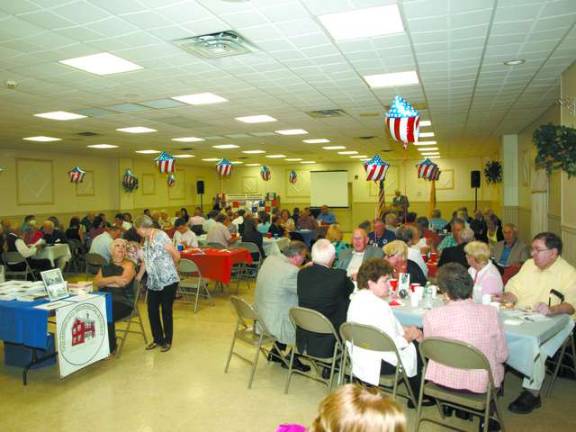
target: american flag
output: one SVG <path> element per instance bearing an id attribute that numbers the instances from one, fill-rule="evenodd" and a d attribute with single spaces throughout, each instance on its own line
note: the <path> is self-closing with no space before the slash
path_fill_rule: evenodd
<path id="1" fill-rule="evenodd" d="M 296 171 L 292 170 L 291 170 L 289 174 L 289 181 L 291 184 L 295 184 L 297 181 L 297 175 Z"/>
<path id="2" fill-rule="evenodd" d="M 367 174 L 366 181 L 377 181 L 384 180 L 388 169 L 390 166 L 389 164 L 381 159 L 379 155 L 376 155 L 371 159 L 363 164 Z"/>
<path id="3" fill-rule="evenodd" d="M 399 96 L 395 96 L 392 104 L 386 115 L 386 123 L 389 129 L 392 138 L 396 141 L 402 142 L 405 149 L 406 149 L 409 143 L 413 143 L 418 141 L 420 119 L 420 115 L 406 100 Z"/>
<path id="4" fill-rule="evenodd" d="M 155 160 L 156 164 L 160 171 L 160 173 L 174 173 L 175 169 L 175 160 L 170 154 L 166 152 L 162 152 Z"/>
<path id="5" fill-rule="evenodd" d="M 82 183 L 86 172 L 77 166 L 76 167 L 69 171 L 68 173 L 70 181 L 70 182 L 75 183 Z"/>
<path id="6" fill-rule="evenodd" d="M 269 181 L 271 178 L 271 173 L 269 167 L 265 166 L 267 165 L 262 165 L 260 171 L 261 178 L 265 181 Z"/>
<path id="7" fill-rule="evenodd" d="M 225 159 L 221 159 L 217 164 L 216 166 L 217 172 L 221 177 L 227 177 L 231 175 L 232 167 L 232 166 L 231 162 Z"/>

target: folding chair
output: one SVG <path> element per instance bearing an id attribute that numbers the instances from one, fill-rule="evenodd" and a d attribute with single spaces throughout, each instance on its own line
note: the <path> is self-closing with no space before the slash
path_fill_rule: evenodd
<path id="1" fill-rule="evenodd" d="M 304 372 L 292 369 L 297 346 L 294 346 L 291 352 L 288 374 L 285 387 L 285 394 L 287 394 L 289 389 L 292 374 L 299 374 L 323 383 L 327 385 L 328 391 L 332 389 L 334 381 L 334 377 L 337 362 L 342 356 L 342 344 L 339 336 L 335 330 L 331 322 L 321 313 L 311 309 L 300 307 L 292 307 L 289 312 L 289 316 L 291 321 L 296 328 L 315 333 L 327 335 L 333 335 L 335 339 L 335 343 L 332 356 L 324 358 L 310 355 L 306 352 L 298 352 L 300 357 L 308 360 L 315 368 L 316 376 L 309 372 Z M 322 377 L 321 368 L 330 368 L 330 375 L 328 380 Z"/>
<path id="2" fill-rule="evenodd" d="M 348 346 L 344 351 L 341 372 L 346 370 L 346 364 L 350 361 L 352 371 L 353 365 L 353 355 L 354 349 L 359 348 L 371 351 L 384 352 L 393 352 L 397 359 L 396 373 L 389 375 L 381 375 L 378 388 L 392 394 L 392 398 L 395 399 L 397 394 L 411 400 L 415 407 L 417 403 L 396 346 L 393 340 L 384 332 L 375 327 L 351 322 L 345 322 L 340 327 L 340 334 L 344 345 Z M 397 393 L 398 383 L 403 383 L 407 390 L 407 394 L 401 394 Z M 352 372 L 349 377 L 352 378 Z"/>
<path id="3" fill-rule="evenodd" d="M 253 307 L 244 300 L 233 295 L 230 299 L 237 316 L 237 322 L 226 364 L 225 373 L 229 372 L 228 371 L 232 355 L 236 356 L 252 365 L 248 386 L 249 390 L 251 388 L 257 366 L 259 355 L 261 352 L 266 358 L 270 352 L 264 349 L 264 345 L 273 344 L 276 342 L 276 338 L 270 334 L 266 327 Z M 237 338 L 248 344 L 257 348 L 253 360 L 249 359 L 234 351 L 235 345 Z"/>
<path id="4" fill-rule="evenodd" d="M 252 242 L 239 242 L 234 245 L 234 248 L 242 248 L 248 250 L 252 256 L 257 255 L 256 259 L 253 258 L 253 262 L 250 264 L 243 263 L 238 265 L 241 267 L 240 279 L 256 279 L 257 274 L 261 265 L 262 257 L 258 245 Z"/>
<path id="5" fill-rule="evenodd" d="M 500 422 L 501 430 L 505 432 L 504 424 L 498 410 L 497 401 L 497 392 L 493 382 L 493 377 L 490 364 L 483 353 L 471 345 L 463 342 L 442 338 L 426 338 L 420 344 L 420 352 L 425 364 L 418 401 L 417 416 L 417 432 L 423 420 L 452 428 L 451 424 L 422 416 L 422 401 L 425 396 L 435 399 L 442 418 L 445 419 L 441 407 L 445 405 L 472 413 L 483 417 L 484 423 L 483 431 L 487 432 L 489 427 L 489 420 L 491 416 L 491 408 L 494 409 L 495 418 Z M 431 382 L 426 382 L 425 377 L 430 360 L 445 366 L 463 370 L 484 370 L 488 377 L 488 384 L 486 393 L 480 394 L 462 392 L 437 385 Z"/>
<path id="6" fill-rule="evenodd" d="M 18 252 L 4 252 L 2 255 L 2 260 L 5 265 L 5 275 L 6 279 L 11 278 L 21 278 L 27 281 L 29 274 L 35 282 L 36 278 L 34 272 L 30 266 L 27 260 Z M 23 270 L 11 270 L 9 266 L 16 266 L 20 264 L 23 268 Z"/>
<path id="7" fill-rule="evenodd" d="M 100 255 L 96 253 L 89 253 L 85 255 L 85 272 L 91 274 L 96 275 L 102 266 L 106 264 L 105 258 Z"/>
<path id="8" fill-rule="evenodd" d="M 576 378 L 576 348 L 574 340 L 574 334 L 572 331 L 565 340 L 558 354 L 554 359 L 550 359 L 548 366 L 553 369 L 549 382 L 543 393 L 546 398 L 551 396 L 553 387 L 561 368 L 569 370 Z M 566 363 L 571 361 L 572 366 Z"/>
<path id="9" fill-rule="evenodd" d="M 179 290 L 183 297 L 188 297 L 192 298 L 195 297 L 194 304 L 194 314 L 197 310 L 199 297 L 201 292 L 203 297 L 210 300 L 212 305 L 214 305 L 214 303 L 207 287 L 207 283 L 203 280 L 201 273 L 196 263 L 187 259 L 181 259 L 178 265 L 178 272 L 180 276 Z"/>
<path id="10" fill-rule="evenodd" d="M 122 323 L 126 324 L 126 326 L 118 330 L 116 339 L 120 339 L 121 342 L 116 351 L 116 358 L 119 358 L 129 333 L 141 334 L 144 340 L 146 346 L 148 343 L 138 305 L 141 290 L 139 281 L 134 280 L 132 288 L 134 291 L 134 302 L 132 311 L 130 315 L 116 322 L 115 324 Z M 131 324 L 138 324 L 141 330 L 131 330 Z"/>
<path id="11" fill-rule="evenodd" d="M 210 248 L 219 249 L 225 249 L 225 245 L 224 247 L 222 244 L 215 242 L 208 242 L 206 245 L 206 247 Z"/>
<path id="12" fill-rule="evenodd" d="M 71 272 L 73 271 L 79 273 L 85 268 L 82 243 L 76 239 L 69 239 L 68 242 L 70 250 L 72 256 L 71 260 L 67 264 L 67 270 Z"/>

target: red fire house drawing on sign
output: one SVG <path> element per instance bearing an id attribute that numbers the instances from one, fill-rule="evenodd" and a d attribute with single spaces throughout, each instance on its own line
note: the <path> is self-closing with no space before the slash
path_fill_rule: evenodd
<path id="1" fill-rule="evenodd" d="M 86 315 L 86 319 L 76 318 L 71 329 L 72 335 L 72 346 L 80 345 L 84 343 L 88 340 L 93 338 L 96 336 L 95 321 L 89 319 L 88 315 Z"/>

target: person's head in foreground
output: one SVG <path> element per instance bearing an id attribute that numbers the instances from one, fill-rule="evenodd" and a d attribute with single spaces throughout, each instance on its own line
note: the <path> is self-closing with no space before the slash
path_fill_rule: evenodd
<path id="1" fill-rule="evenodd" d="M 335 248 L 329 240 L 325 239 L 318 239 L 312 247 L 311 254 L 312 260 L 315 264 L 325 266 L 329 268 L 331 267 L 335 259 Z"/>
<path id="2" fill-rule="evenodd" d="M 391 279 L 394 270 L 391 264 L 384 260 L 377 258 L 373 258 L 364 262 L 359 269 L 356 281 L 357 281 L 358 289 L 368 289 L 375 295 L 378 297 L 383 298 L 387 297 L 389 292 L 389 280 Z"/>
<path id="3" fill-rule="evenodd" d="M 369 239 L 367 233 L 362 229 L 358 228 L 353 231 L 352 238 L 352 245 L 355 251 L 360 253 L 365 251 L 368 244 Z"/>
<path id="4" fill-rule="evenodd" d="M 487 265 L 490 261 L 491 255 L 489 246 L 486 243 L 478 241 L 472 241 L 467 243 L 464 249 L 466 254 L 466 258 L 469 266 L 473 267 L 477 272 Z"/>
<path id="5" fill-rule="evenodd" d="M 472 279 L 465 267 L 458 263 L 448 263 L 439 268 L 437 276 L 437 283 L 440 289 L 447 297 L 451 301 L 463 300 L 471 298 L 474 284 Z"/>
<path id="6" fill-rule="evenodd" d="M 308 251 L 308 249 L 305 243 L 301 241 L 291 241 L 288 246 L 283 252 L 283 253 L 287 258 L 289 262 L 298 267 L 302 265 L 306 259 Z"/>
<path id="7" fill-rule="evenodd" d="M 127 241 L 124 239 L 118 238 L 114 239 L 110 245 L 110 250 L 113 263 L 121 263 L 125 260 L 127 251 Z"/>
<path id="8" fill-rule="evenodd" d="M 333 224 L 329 226 L 329 227 L 326 234 L 326 239 L 332 242 L 337 242 L 342 241 L 343 236 L 343 232 L 338 224 Z"/>
<path id="9" fill-rule="evenodd" d="M 535 264 L 539 269 L 543 270 L 551 266 L 561 254 L 563 246 L 562 241 L 556 234 L 549 232 L 544 232 L 536 235 L 532 241 L 531 246 L 531 250 L 530 252 Z"/>
<path id="10" fill-rule="evenodd" d="M 320 404 L 318 417 L 314 421 L 308 432 L 406 432 L 406 418 L 399 406 L 391 398 L 381 396 L 376 389 L 367 389 L 355 384 L 346 384 L 324 398 Z"/>
<path id="11" fill-rule="evenodd" d="M 134 226 L 138 234 L 142 237 L 147 237 L 154 229 L 154 222 L 152 218 L 145 215 L 143 215 L 136 218 L 134 222 Z"/>
<path id="12" fill-rule="evenodd" d="M 187 232 L 188 230 L 188 226 L 185 219 L 183 218 L 177 218 L 174 225 L 176 230 L 181 233 L 183 234 Z"/>
<path id="13" fill-rule="evenodd" d="M 386 259 L 394 268 L 399 269 L 406 263 L 407 259 L 408 251 L 408 247 L 404 241 L 399 240 L 395 240 L 383 246 L 383 250 Z"/>

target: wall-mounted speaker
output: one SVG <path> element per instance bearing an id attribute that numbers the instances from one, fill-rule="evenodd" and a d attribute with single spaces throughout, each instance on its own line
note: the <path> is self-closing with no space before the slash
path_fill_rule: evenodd
<path id="1" fill-rule="evenodd" d="M 477 170 L 473 170 L 475 171 L 471 171 L 471 188 L 479 188 L 481 183 L 481 172 Z"/>
<path id="2" fill-rule="evenodd" d="M 203 180 L 198 180 L 196 183 L 196 192 L 198 195 L 202 195 L 205 193 L 204 182 Z"/>

